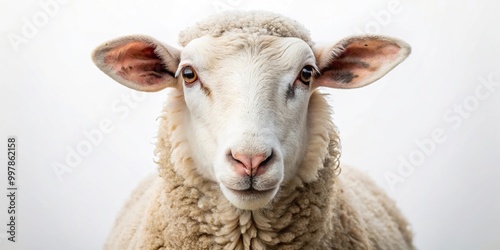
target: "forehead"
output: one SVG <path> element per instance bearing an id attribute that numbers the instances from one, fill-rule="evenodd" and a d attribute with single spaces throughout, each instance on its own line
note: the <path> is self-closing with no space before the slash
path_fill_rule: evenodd
<path id="1" fill-rule="evenodd" d="M 292 37 L 285 37 L 267 36 L 247 34 L 229 34 L 219 37 L 206 36 L 192 40 L 183 50 L 181 56 L 181 64 L 192 64 L 205 70 L 209 70 L 214 68 L 225 62 L 238 64 L 242 62 L 258 64 L 263 62 L 267 65 L 277 66 L 287 68 L 305 66 L 301 64 L 314 64 L 315 60 L 313 52 L 307 43 L 300 39 Z"/>

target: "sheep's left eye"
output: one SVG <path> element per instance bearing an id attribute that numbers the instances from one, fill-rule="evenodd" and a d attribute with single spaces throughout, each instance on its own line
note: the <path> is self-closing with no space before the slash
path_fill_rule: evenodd
<path id="1" fill-rule="evenodd" d="M 303 68 L 302 69 L 300 73 L 300 78 L 301 82 L 307 85 L 309 84 L 312 79 L 314 69 L 313 68 L 313 67 L 308 65 Z"/>

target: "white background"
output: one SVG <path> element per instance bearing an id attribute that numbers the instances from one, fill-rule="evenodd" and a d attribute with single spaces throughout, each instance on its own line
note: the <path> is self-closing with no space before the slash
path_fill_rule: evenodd
<path id="1" fill-rule="evenodd" d="M 13 134 L 18 139 L 17 183 L 19 187 L 17 205 L 17 244 L 7 243 L 7 196 L 0 196 L 0 249 L 100 249 L 121 206 L 139 180 L 156 169 L 153 160 L 154 141 L 159 113 L 167 92 L 138 95 L 116 83 L 97 69 L 90 60 L 90 54 L 94 47 L 110 39 L 129 34 L 147 34 L 177 47 L 177 34 L 183 28 L 222 9 L 264 9 L 279 12 L 298 20 L 310 29 L 313 40 L 323 43 L 334 42 L 346 36 L 366 32 L 394 36 L 406 40 L 413 48 L 412 55 L 384 78 L 366 88 L 353 90 L 328 90 L 335 113 L 333 119 L 340 129 L 343 142 L 342 162 L 365 170 L 392 196 L 409 220 L 415 233 L 415 244 L 420 249 L 500 249 L 500 112 L 499 32 L 500 4 L 494 1 L 381 0 L 377 1 L 275 1 L 212 0 L 208 1 L 76 1 L 57 2 L 47 11 L 43 5 L 51 0 L 27 1 L 2 0 L 0 10 L 0 113 L 0 188 L 6 190 L 6 139 Z M 59 164 L 67 165 L 68 152 L 88 142 L 83 132 L 97 129 L 102 121 L 111 123 L 112 131 L 105 134 L 73 168 L 58 179 L 53 167 Z M 435 130 L 443 132 L 444 141 L 428 143 Z M 400 177 L 393 186 L 385 179 L 391 173 Z M 401 168 L 404 161 L 411 161 L 412 167 Z M 491 86 L 488 93 L 483 83 L 489 81 Z M 461 116 L 455 109 L 460 106 L 465 110 Z M 427 151 L 417 145 L 427 142 Z M 128 107 L 125 99 L 135 97 Z"/>

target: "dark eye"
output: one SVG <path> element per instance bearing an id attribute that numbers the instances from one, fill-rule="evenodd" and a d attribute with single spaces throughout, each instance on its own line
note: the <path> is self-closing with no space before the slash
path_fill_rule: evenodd
<path id="1" fill-rule="evenodd" d="M 314 71 L 313 67 L 308 65 L 303 68 L 302 69 L 300 73 L 300 81 L 308 86 L 312 78 Z"/>
<path id="2" fill-rule="evenodd" d="M 187 66 L 182 69 L 182 76 L 187 85 L 188 84 L 195 82 L 197 79 L 197 75 L 194 69 L 190 66 Z"/>

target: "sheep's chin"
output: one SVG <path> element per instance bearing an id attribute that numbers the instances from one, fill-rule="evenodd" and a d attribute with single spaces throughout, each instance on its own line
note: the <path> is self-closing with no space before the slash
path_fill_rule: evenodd
<path id="1" fill-rule="evenodd" d="M 221 191 L 228 201 L 236 207 L 240 209 L 247 210 L 256 210 L 265 207 L 275 196 L 277 192 L 279 187 L 276 187 L 268 190 L 260 191 L 253 190 L 251 191 L 240 191 L 227 188 L 224 184 L 220 184 Z"/>

